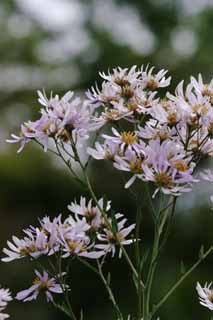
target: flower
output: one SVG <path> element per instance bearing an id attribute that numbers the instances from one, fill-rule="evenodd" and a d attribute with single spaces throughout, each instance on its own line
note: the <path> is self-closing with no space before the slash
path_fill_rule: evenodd
<path id="1" fill-rule="evenodd" d="M 98 238 L 101 242 L 105 242 L 96 245 L 96 248 L 100 249 L 106 252 L 106 253 L 110 252 L 112 253 L 112 257 L 114 257 L 116 251 L 116 247 L 122 245 L 122 246 L 132 244 L 134 241 L 134 239 L 126 239 L 126 238 L 131 232 L 135 227 L 135 223 L 127 227 L 124 226 L 127 220 L 127 219 L 123 218 L 122 214 L 116 213 L 113 220 L 111 220 L 111 228 L 104 228 L 103 233 L 98 234 Z M 119 252 L 119 256 L 120 258 L 122 254 L 122 250 L 120 247 Z M 120 217 L 121 218 L 123 219 L 119 221 Z"/>
<path id="2" fill-rule="evenodd" d="M 163 69 L 158 72 L 157 74 L 153 74 L 154 67 L 151 67 L 149 71 L 148 69 L 148 65 L 144 70 L 143 65 L 141 69 L 141 74 L 142 82 L 144 87 L 152 90 L 156 90 L 156 89 L 161 87 L 165 87 L 169 86 L 171 80 L 171 76 L 166 79 L 165 76 L 168 71 Z"/>
<path id="3" fill-rule="evenodd" d="M 9 289 L 1 288 L 0 289 L 0 320 L 3 320 L 9 317 L 9 315 L 5 313 L 2 313 L 3 310 L 7 307 L 8 303 L 8 302 L 12 301 L 11 293 L 10 293 Z"/>
<path id="4" fill-rule="evenodd" d="M 36 141 L 43 145 L 45 152 L 48 148 L 49 139 L 52 138 L 56 140 L 60 139 L 63 143 L 67 143 L 72 138 L 75 144 L 81 139 L 87 139 L 90 128 L 90 111 L 85 103 L 81 102 L 80 98 L 74 98 L 74 92 L 69 91 L 60 99 L 58 95 L 52 96 L 48 99 L 45 93 L 38 91 L 39 103 L 43 106 L 40 110 L 41 116 L 38 120 L 25 122 L 21 126 L 21 132 L 20 136 L 12 134 L 12 139 L 8 139 L 7 142 L 12 143 L 21 143 L 18 153 L 22 151 L 26 143 L 32 140 Z"/>
<path id="5" fill-rule="evenodd" d="M 206 282 L 203 288 L 200 284 L 201 283 L 197 282 L 196 289 L 199 296 L 199 298 L 200 304 L 206 307 L 211 310 L 213 310 L 213 297 L 212 282 L 208 284 Z"/>
<path id="6" fill-rule="evenodd" d="M 100 210 L 100 208 L 107 212 L 110 210 L 111 206 L 111 201 L 107 201 L 106 205 L 104 207 L 104 201 L 102 197 L 98 202 L 98 206 L 93 206 L 92 203 L 92 199 L 89 200 L 87 205 L 86 200 L 86 198 L 82 197 L 80 199 L 80 204 L 76 204 L 78 203 L 76 201 L 71 203 L 68 207 L 68 209 L 72 212 L 78 217 L 80 216 L 85 218 L 87 223 L 91 226 L 93 230 L 97 230 L 103 226 L 104 224 L 104 219 Z"/>
<path id="7" fill-rule="evenodd" d="M 45 270 L 41 275 L 36 269 L 35 271 L 36 277 L 33 282 L 33 285 L 28 289 L 21 291 L 17 293 L 16 298 L 18 300 L 25 301 L 23 302 L 29 301 L 36 300 L 40 292 L 44 292 L 46 296 L 47 300 L 47 302 L 52 301 L 53 301 L 53 294 L 61 294 L 66 287 L 57 283 L 55 278 L 49 278 L 48 274 Z"/>

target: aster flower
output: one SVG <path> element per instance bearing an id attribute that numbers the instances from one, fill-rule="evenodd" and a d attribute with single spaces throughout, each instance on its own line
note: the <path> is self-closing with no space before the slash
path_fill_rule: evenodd
<path id="1" fill-rule="evenodd" d="M 138 71 L 136 71 L 137 66 L 134 65 L 129 71 L 128 68 L 126 68 L 122 69 L 121 67 L 115 68 L 111 71 L 113 72 L 111 74 L 109 71 L 107 76 L 104 72 L 100 73 L 102 72 L 99 73 L 102 78 L 107 81 L 115 83 L 117 85 L 121 86 L 125 86 L 131 84 L 138 84 L 139 81 L 138 78 L 140 74 L 140 72 Z"/>
<path id="2" fill-rule="evenodd" d="M 204 83 L 203 79 L 201 74 L 198 75 L 198 80 L 193 77 L 191 77 L 191 82 L 193 85 L 196 91 L 201 93 L 204 96 L 210 97 L 209 98 L 211 105 L 213 102 L 213 80 L 208 84 Z"/>
<path id="3" fill-rule="evenodd" d="M 103 233 L 98 234 L 98 239 L 99 239 L 101 243 L 96 245 L 96 248 L 100 249 L 107 253 L 111 251 L 113 258 L 114 256 L 116 251 L 116 247 L 119 247 L 119 245 L 125 246 L 126 245 L 132 244 L 134 241 L 134 239 L 127 239 L 127 237 L 135 227 L 135 223 L 125 228 L 125 224 L 127 220 L 128 219 L 122 218 L 124 216 L 121 214 L 115 214 L 115 226 L 110 229 L 110 231 L 108 228 L 104 228 Z M 119 252 L 119 256 L 120 258 L 122 254 L 122 250 L 120 247 Z M 115 228 L 117 230 L 112 230 Z"/>
<path id="4" fill-rule="evenodd" d="M 94 206 L 92 203 L 92 199 L 90 199 L 87 205 L 86 198 L 82 197 L 80 199 L 80 203 L 79 205 L 76 201 L 71 203 L 68 207 L 68 209 L 78 217 L 84 217 L 93 230 L 97 230 L 104 225 L 104 219 L 99 208 L 103 209 L 106 213 L 110 210 L 111 206 L 111 201 L 107 201 L 106 205 L 104 205 L 104 201 L 103 198 L 102 198 L 98 200 L 98 205 L 100 206 Z"/>
<path id="5" fill-rule="evenodd" d="M 191 191 L 191 183 L 199 181 L 192 176 L 194 166 L 193 162 L 188 166 L 189 160 L 183 158 L 185 157 L 184 151 L 182 146 L 173 141 L 165 141 L 161 144 L 159 140 L 155 140 L 150 142 L 146 149 L 147 159 L 143 166 L 143 170 L 144 174 L 143 179 L 145 181 L 150 181 L 154 182 L 158 186 L 154 193 L 153 198 L 159 190 L 166 194 L 172 194 L 177 196 L 184 192 Z"/>
<path id="6" fill-rule="evenodd" d="M 21 127 L 21 136 L 12 135 L 12 139 L 6 141 L 10 143 L 20 143 L 21 145 L 18 152 L 22 151 L 26 143 L 32 140 L 39 141 L 43 146 L 46 152 L 48 148 L 48 142 L 50 138 L 58 139 L 65 143 L 72 137 L 76 144 L 79 139 L 87 139 L 90 128 L 90 111 L 87 107 L 86 104 L 81 102 L 80 98 L 74 98 L 74 93 L 69 91 L 60 99 L 58 95 L 52 96 L 48 99 L 45 93 L 38 92 L 39 98 L 38 100 L 43 107 L 40 109 L 41 116 L 38 120 L 25 122 Z"/>
<path id="7" fill-rule="evenodd" d="M 141 151 L 140 154 L 138 154 L 132 150 L 128 150 L 126 151 L 124 156 L 122 157 L 119 156 L 115 156 L 114 166 L 116 169 L 132 173 L 133 175 L 127 182 L 125 185 L 125 188 L 129 188 L 134 182 L 137 178 L 142 179 L 143 175 L 143 164 L 145 156 L 145 153 L 141 147 Z"/>
<path id="8" fill-rule="evenodd" d="M 48 250 L 47 245 L 46 238 L 45 234 L 37 230 L 37 237 L 35 237 L 32 233 L 28 232 L 28 236 L 21 239 L 15 236 L 12 237 L 13 242 L 7 240 L 7 244 L 9 248 L 10 249 L 4 248 L 3 251 L 7 256 L 1 259 L 4 262 L 9 262 L 13 260 L 20 259 L 26 257 L 31 257 L 36 258 L 44 254 L 47 254 Z"/>
<path id="9" fill-rule="evenodd" d="M 154 67 L 151 67 L 148 71 L 148 66 L 144 69 L 142 65 L 141 71 L 141 75 L 142 83 L 144 87 L 152 90 L 156 90 L 156 89 L 161 87 L 165 87 L 169 86 L 171 80 L 171 76 L 166 79 L 165 75 L 166 75 L 168 71 L 163 69 L 158 72 L 159 73 L 153 74 Z"/>
<path id="10" fill-rule="evenodd" d="M 98 143 L 100 142 L 95 142 L 95 148 L 88 147 L 87 149 L 87 153 L 93 157 L 94 159 L 101 160 L 113 160 L 115 156 L 115 155 L 119 154 L 120 150 L 119 149 L 119 145 L 110 141 L 107 141 L 105 140 L 104 144 Z"/>
<path id="11" fill-rule="evenodd" d="M 92 242 L 90 238 L 87 234 L 91 227 L 86 221 L 85 217 L 81 218 L 83 219 L 76 220 L 69 216 L 65 221 L 65 223 L 68 227 L 66 233 L 62 234 L 60 234 L 60 237 L 61 249 L 63 253 L 62 257 L 65 258 L 72 256 L 77 256 L 89 258 L 93 259 L 97 259 L 104 255 L 105 253 L 104 252 L 99 250 L 99 251 L 95 250 L 94 246 L 94 242 Z"/>
<path id="12" fill-rule="evenodd" d="M 21 291 L 16 295 L 16 299 L 24 302 L 29 301 L 36 300 L 40 292 L 44 292 L 46 296 L 47 302 L 52 301 L 53 301 L 53 294 L 59 294 L 63 293 L 64 287 L 57 283 L 55 278 L 49 278 L 48 272 L 44 271 L 43 270 L 43 274 L 39 273 L 36 269 L 35 271 L 36 277 L 33 282 L 33 285 L 28 289 Z"/>
<path id="13" fill-rule="evenodd" d="M 207 284 L 206 282 L 204 286 L 205 287 L 201 287 L 200 283 L 198 281 L 197 284 L 196 289 L 199 296 L 199 298 L 200 304 L 206 307 L 211 310 L 213 310 L 213 296 L 212 283 Z"/>
<path id="14" fill-rule="evenodd" d="M 135 132 L 133 131 L 124 131 L 120 133 L 114 128 L 112 128 L 112 133 L 113 131 L 114 136 L 111 136 L 104 134 L 102 136 L 108 143 L 113 142 L 111 143 L 116 144 L 119 146 L 121 153 L 123 153 L 127 150 L 133 150 L 137 152 L 140 152 L 140 146 L 138 143 L 138 138 Z"/>
<path id="15" fill-rule="evenodd" d="M 0 320 L 5 320 L 3 319 L 9 318 L 9 315 L 1 311 L 5 311 L 4 310 L 7 306 L 10 301 L 12 301 L 12 297 L 10 292 L 9 289 L 1 288 L 0 289 Z"/>

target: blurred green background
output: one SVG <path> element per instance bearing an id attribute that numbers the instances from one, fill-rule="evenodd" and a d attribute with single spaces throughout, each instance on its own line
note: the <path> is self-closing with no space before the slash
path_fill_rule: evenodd
<path id="1" fill-rule="evenodd" d="M 36 118 L 39 108 L 37 101 L 36 90 L 44 88 L 61 94 L 70 89 L 81 93 L 99 80 L 98 71 L 105 71 L 118 65 L 123 67 L 150 63 L 158 68 L 167 68 L 173 78 L 172 89 L 182 79 L 188 80 L 191 75 L 197 76 L 201 71 L 206 82 L 212 78 L 213 70 L 212 58 L 213 54 L 213 0 L 137 0 L 131 1 L 99 0 L 0 0 L 0 106 L 1 110 L 0 123 L 0 177 L 1 247 L 6 246 L 6 241 L 14 234 L 21 235 L 21 229 L 25 228 L 31 223 L 36 225 L 38 218 L 47 214 L 53 216 L 62 212 L 67 213 L 67 205 L 75 198 L 79 199 L 82 190 L 73 181 L 60 161 L 40 151 L 37 147 L 28 145 L 21 155 L 16 155 L 16 146 L 7 145 L 4 140 L 17 130 L 21 122 Z M 210 208 L 211 184 L 199 183 L 191 194 L 185 196 L 179 201 L 176 219 L 169 241 L 163 254 L 161 267 L 158 269 L 154 295 L 157 301 L 180 274 L 180 263 L 182 259 L 188 268 L 197 258 L 200 245 L 209 246 L 212 242 L 213 212 Z M 71 270 L 71 294 L 74 308 L 77 314 L 82 306 L 87 320 L 104 319 L 113 319 L 111 306 L 99 280 L 92 274 L 75 263 Z M 212 264 L 213 260 L 211 256 L 181 287 L 162 309 L 159 314 L 163 320 L 195 319 L 210 320 L 211 312 L 199 305 L 195 287 L 197 279 L 202 283 L 213 280 Z M 125 213 L 134 222 L 135 212 L 135 204 L 123 187 L 123 183 L 118 173 L 103 162 L 94 162 L 91 169 L 94 186 L 99 196 L 107 195 L 111 199 L 115 209 Z M 107 267 L 112 271 L 115 292 L 126 314 L 136 312 L 136 306 L 134 288 L 126 282 L 130 276 L 124 262 L 110 260 Z M 33 263 L 22 261 L 1 265 L 1 284 L 12 288 L 14 292 L 28 287 L 33 276 Z M 13 302 L 8 310 L 12 319 L 62 319 L 64 318 L 42 300 L 24 304 Z M 148 206 L 144 206 L 144 215 L 142 241 L 144 248 L 150 245 L 153 234 Z M 211 165 L 210 161 L 203 166 Z"/>

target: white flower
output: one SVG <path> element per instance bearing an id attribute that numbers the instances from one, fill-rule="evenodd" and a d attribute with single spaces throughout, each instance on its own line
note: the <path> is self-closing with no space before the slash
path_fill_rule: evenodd
<path id="1" fill-rule="evenodd" d="M 213 295 L 212 282 L 208 284 L 206 282 L 203 288 L 200 284 L 201 283 L 197 282 L 196 289 L 198 293 L 200 302 L 200 304 L 206 307 L 211 310 L 213 310 Z"/>

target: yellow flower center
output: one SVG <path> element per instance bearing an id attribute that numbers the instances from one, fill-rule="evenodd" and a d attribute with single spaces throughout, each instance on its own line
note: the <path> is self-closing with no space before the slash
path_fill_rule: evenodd
<path id="1" fill-rule="evenodd" d="M 147 82 L 146 86 L 148 86 L 146 87 L 152 90 L 154 90 L 158 88 L 158 84 L 155 80 L 154 78 L 150 78 Z"/>
<path id="2" fill-rule="evenodd" d="M 127 85 L 122 87 L 121 94 L 124 98 L 129 99 L 133 97 L 134 95 L 134 90 L 129 86 Z"/>
<path id="3" fill-rule="evenodd" d="M 141 173 L 142 171 L 142 166 L 141 168 L 142 163 L 142 159 L 137 159 L 130 162 L 130 168 L 133 173 Z"/>
<path id="4" fill-rule="evenodd" d="M 174 165 L 177 170 L 180 171 L 184 172 L 188 170 L 188 165 L 182 160 L 176 160 L 175 162 L 174 160 Z"/>
<path id="5" fill-rule="evenodd" d="M 114 79 L 114 82 L 117 84 L 121 86 L 125 86 L 130 85 L 129 81 L 127 79 L 123 78 L 120 78 L 118 77 Z"/>
<path id="6" fill-rule="evenodd" d="M 110 110 L 112 111 L 108 111 L 107 110 L 106 115 L 107 120 L 112 121 L 116 119 L 119 115 L 119 111 L 115 110 Z"/>
<path id="7" fill-rule="evenodd" d="M 76 248 L 77 248 L 77 247 L 81 249 L 78 251 L 82 252 L 85 251 L 86 248 L 83 242 L 79 242 L 78 240 L 69 240 L 71 239 L 67 240 L 67 243 L 69 248 L 72 253 L 74 253 Z"/>
<path id="8" fill-rule="evenodd" d="M 213 291 L 212 289 L 208 297 L 209 301 L 213 303 Z"/>
<path id="9" fill-rule="evenodd" d="M 135 144 L 133 143 L 137 142 L 138 139 L 134 132 L 129 132 L 131 131 L 127 132 L 125 131 L 121 133 L 121 138 L 124 143 L 128 145 Z"/>
<path id="10" fill-rule="evenodd" d="M 51 287 L 51 285 L 47 279 L 46 283 L 45 281 L 41 281 L 41 279 L 40 279 L 37 277 L 36 277 L 33 282 L 33 285 L 35 285 L 39 284 L 39 290 L 46 290 Z"/>
<path id="11" fill-rule="evenodd" d="M 172 187 L 173 185 L 173 181 L 171 176 L 170 176 L 165 172 L 160 172 L 162 173 L 157 173 L 155 176 L 155 180 L 158 185 L 164 187 Z"/>
<path id="12" fill-rule="evenodd" d="M 131 111 L 135 112 L 138 108 L 138 104 L 136 103 L 128 103 L 127 106 L 129 110 L 130 111 Z"/>
<path id="13" fill-rule="evenodd" d="M 170 125 L 174 125 L 178 122 L 177 118 L 177 114 L 174 112 L 173 112 L 169 114 L 167 118 Z"/>

